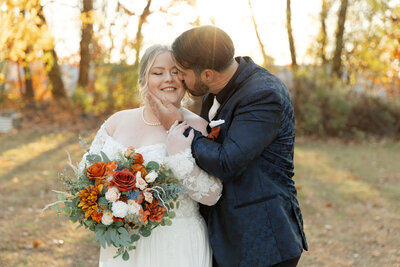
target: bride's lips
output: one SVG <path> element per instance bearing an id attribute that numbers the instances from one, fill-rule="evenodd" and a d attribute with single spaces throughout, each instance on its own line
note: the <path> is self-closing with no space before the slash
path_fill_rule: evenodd
<path id="1" fill-rule="evenodd" d="M 166 92 L 172 92 L 176 91 L 176 88 L 174 87 L 165 87 L 167 88 L 162 88 L 161 91 Z"/>

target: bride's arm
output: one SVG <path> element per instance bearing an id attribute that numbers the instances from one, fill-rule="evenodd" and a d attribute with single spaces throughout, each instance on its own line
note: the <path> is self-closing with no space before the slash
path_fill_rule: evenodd
<path id="1" fill-rule="evenodd" d="M 190 143 L 191 145 L 191 138 L 183 137 L 184 125 L 180 125 L 171 127 L 167 143 L 167 147 L 169 155 L 166 159 L 165 163 L 172 171 L 189 193 L 190 197 L 200 203 L 211 206 L 215 204 L 220 198 L 222 190 L 222 182 L 217 178 L 205 172 L 197 166 L 191 152 Z"/>
<path id="2" fill-rule="evenodd" d="M 100 152 L 103 148 L 107 138 L 109 136 L 114 132 L 116 122 L 118 119 L 118 112 L 109 117 L 102 125 L 101 125 L 94 138 L 92 142 L 88 152 L 87 152 L 83 155 L 80 163 L 79 164 L 79 170 L 82 170 L 85 166 L 86 160 L 86 156 L 89 154 L 99 154 Z"/>
<path id="3" fill-rule="evenodd" d="M 84 155 L 83 155 L 80 163 L 79 164 L 79 170 L 81 170 L 85 167 L 86 161 L 86 156 L 89 154 L 99 154 L 103 147 L 107 138 L 108 134 L 106 130 L 106 123 L 103 123 L 97 132 L 92 142 L 88 152 L 84 153 Z"/>

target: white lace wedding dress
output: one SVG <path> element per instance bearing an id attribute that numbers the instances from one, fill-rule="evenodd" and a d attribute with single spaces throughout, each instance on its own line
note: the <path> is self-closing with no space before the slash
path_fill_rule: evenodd
<path id="1" fill-rule="evenodd" d="M 220 196 L 222 189 L 221 181 L 211 176 L 210 176 L 195 165 L 194 160 L 189 149 L 182 153 L 172 156 L 168 156 L 165 144 L 159 143 L 136 148 L 136 152 L 142 154 L 146 164 L 149 161 L 156 161 L 167 165 L 180 180 L 190 194 L 181 194 L 179 197 L 180 207 L 175 210 L 177 216 L 173 220 L 172 226 L 160 226 L 154 229 L 149 237 L 142 237 L 136 244 L 136 249 L 130 251 L 130 257 L 128 261 L 124 261 L 121 256 L 113 258 L 116 252 L 116 248 L 112 246 L 105 249 L 101 247 L 100 254 L 99 267 L 106 267 L 141 266 L 148 267 L 212 267 L 212 252 L 209 243 L 206 225 L 198 210 L 198 202 L 211 204 L 216 202 Z M 91 153 L 98 153 L 102 150 L 111 159 L 116 158 L 119 151 L 125 152 L 127 147 L 119 143 L 104 130 L 104 123 L 100 128 L 93 141 L 90 150 Z"/>

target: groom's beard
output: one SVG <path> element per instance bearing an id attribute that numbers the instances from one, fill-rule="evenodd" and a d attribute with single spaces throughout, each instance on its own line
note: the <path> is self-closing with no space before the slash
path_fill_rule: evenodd
<path id="1" fill-rule="evenodd" d="M 196 82 L 195 80 L 194 88 L 192 89 L 189 88 L 186 84 L 184 80 L 182 82 L 183 85 L 185 90 L 189 91 L 190 94 L 194 96 L 202 96 L 209 92 L 209 87 L 205 85 L 205 84 L 201 82 L 201 80 L 196 77 Z"/>

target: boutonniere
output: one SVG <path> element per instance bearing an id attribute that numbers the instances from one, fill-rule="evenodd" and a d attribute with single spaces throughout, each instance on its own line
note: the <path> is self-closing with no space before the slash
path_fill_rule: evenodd
<path id="1" fill-rule="evenodd" d="M 218 138 L 220 131 L 220 126 L 217 125 L 222 125 L 225 121 L 221 119 L 220 120 L 212 121 L 209 123 L 210 129 L 211 127 L 211 132 L 209 133 L 207 137 L 214 141 Z"/>

